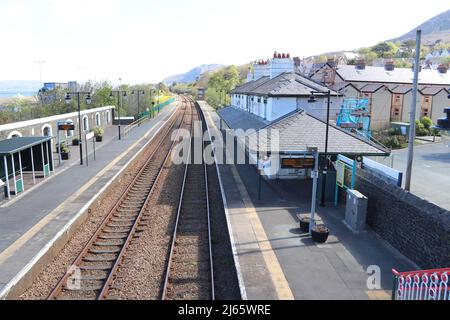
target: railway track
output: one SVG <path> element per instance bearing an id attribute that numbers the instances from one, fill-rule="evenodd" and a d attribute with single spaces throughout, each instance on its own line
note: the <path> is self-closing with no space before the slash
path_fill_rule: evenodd
<path id="1" fill-rule="evenodd" d="M 197 109 L 197 120 L 201 120 L 202 128 L 200 137 L 193 135 L 195 129 L 191 127 L 191 140 L 188 158 L 191 160 L 186 162 L 180 198 L 165 277 L 162 295 L 162 300 L 215 300 L 213 261 L 211 237 L 210 205 L 209 200 L 207 167 L 202 155 L 200 163 L 194 162 L 194 146 L 196 142 L 202 144 L 202 151 L 204 150 L 203 133 L 206 127 L 202 121 L 201 111 Z M 192 105 L 194 109 L 194 101 Z"/>
<path id="2" fill-rule="evenodd" d="M 133 240 L 150 222 L 150 218 L 145 213 L 148 203 L 162 170 L 170 158 L 171 152 L 177 140 L 171 141 L 171 133 L 183 125 L 191 103 L 184 99 L 183 104 L 182 115 L 175 118 L 156 139 L 154 148 L 148 159 L 112 209 L 108 214 L 82 251 L 75 260 L 70 270 L 58 283 L 47 299 L 106 299 L 123 260 L 128 253 L 127 249 Z"/>

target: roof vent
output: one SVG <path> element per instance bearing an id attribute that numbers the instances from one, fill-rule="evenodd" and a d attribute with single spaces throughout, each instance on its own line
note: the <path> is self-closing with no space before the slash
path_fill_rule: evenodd
<path id="1" fill-rule="evenodd" d="M 364 59 L 358 59 L 356 62 L 355 66 L 357 70 L 364 70 L 366 66 L 366 63 Z"/>
<path id="2" fill-rule="evenodd" d="M 395 67 L 394 62 L 393 60 L 386 60 L 385 63 L 385 70 L 388 71 L 394 71 Z"/>
<path id="3" fill-rule="evenodd" d="M 446 74 L 448 70 L 448 67 L 450 67 L 446 64 L 440 64 L 437 69 L 440 74 Z"/>
<path id="4" fill-rule="evenodd" d="M 336 62 L 334 58 L 332 57 L 328 57 L 327 62 L 327 63 L 329 66 L 334 67 L 336 66 Z"/>

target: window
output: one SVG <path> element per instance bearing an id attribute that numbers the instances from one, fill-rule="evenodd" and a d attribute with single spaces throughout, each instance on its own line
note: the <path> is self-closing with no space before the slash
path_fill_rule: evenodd
<path id="1" fill-rule="evenodd" d="M 10 133 L 9 134 L 7 138 L 8 139 L 19 137 L 22 137 L 22 134 L 18 131 L 14 131 Z"/>
<path id="2" fill-rule="evenodd" d="M 48 137 L 52 136 L 52 129 L 50 125 L 48 124 L 47 124 L 42 127 L 42 135 L 46 137 Z"/>
<path id="3" fill-rule="evenodd" d="M 425 103 L 429 103 L 430 101 L 430 97 L 425 97 Z"/>
<path id="4" fill-rule="evenodd" d="M 101 122 L 100 115 L 98 112 L 95 114 L 95 123 L 97 127 L 101 126 Z"/>
<path id="5" fill-rule="evenodd" d="M 89 129 L 89 121 L 87 116 L 85 115 L 83 118 L 83 124 L 82 122 L 83 127 L 83 131 L 88 131 Z"/>

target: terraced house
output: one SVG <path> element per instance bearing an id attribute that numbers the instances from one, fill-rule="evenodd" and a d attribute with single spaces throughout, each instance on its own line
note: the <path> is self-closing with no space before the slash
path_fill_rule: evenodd
<path id="1" fill-rule="evenodd" d="M 378 130 L 388 128 L 391 122 L 409 122 L 409 112 L 412 100 L 412 90 L 413 70 L 409 68 L 395 68 L 392 61 L 386 61 L 384 67 L 367 66 L 364 60 L 357 61 L 356 65 L 337 65 L 330 59 L 328 62 L 312 68 L 308 75 L 312 80 L 317 81 L 328 87 L 336 90 L 348 98 L 368 98 L 371 114 L 371 130 Z M 442 66 L 436 70 L 422 68 L 419 74 L 419 90 L 416 114 L 418 119 L 425 116 L 430 117 L 435 124 L 439 118 L 445 118 L 444 109 L 447 105 L 447 98 L 450 86 L 450 75 L 446 66 Z M 347 90 L 350 84 L 358 90 Z"/>

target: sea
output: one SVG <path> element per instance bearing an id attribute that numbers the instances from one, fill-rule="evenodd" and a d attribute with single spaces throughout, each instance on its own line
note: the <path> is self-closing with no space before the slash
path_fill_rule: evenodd
<path id="1" fill-rule="evenodd" d="M 0 99 L 21 97 L 31 97 L 35 95 L 36 95 L 36 91 L 31 92 L 23 91 L 0 91 Z"/>

